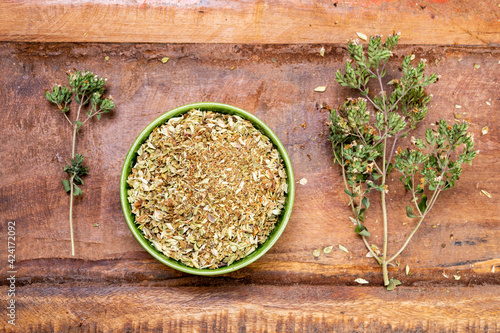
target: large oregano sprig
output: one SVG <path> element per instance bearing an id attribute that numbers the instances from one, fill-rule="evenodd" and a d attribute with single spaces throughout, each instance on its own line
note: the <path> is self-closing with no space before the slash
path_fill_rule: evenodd
<path id="1" fill-rule="evenodd" d="M 349 204 L 354 214 L 356 225 L 355 232 L 360 236 L 371 255 L 382 267 L 384 283 L 388 290 L 392 290 L 401 282 L 395 279 L 389 279 L 387 267 L 405 248 L 424 219 L 433 207 L 440 193 L 454 186 L 461 173 L 463 163 L 470 163 L 476 155 L 472 134 L 468 133 L 468 121 L 462 121 L 449 126 L 445 120 L 438 121 L 436 129 L 428 129 L 424 139 L 411 138 L 412 146 L 406 149 L 396 148 L 399 139 L 406 136 L 426 115 L 428 110 L 427 106 L 432 96 L 427 95 L 424 88 L 437 81 L 438 77 L 435 73 L 428 76 L 424 74 L 426 60 L 422 59 L 415 66 L 411 64 L 415 55 L 405 55 L 402 64 L 402 78 L 394 79 L 384 84 L 387 63 L 399 39 L 399 35 L 391 35 L 383 42 L 380 36 L 370 37 L 366 52 L 361 44 L 355 41 L 348 42 L 348 51 L 351 59 L 346 63 L 344 75 L 340 70 L 336 73 L 336 81 L 343 86 L 357 89 L 362 97 L 355 99 L 349 98 L 339 107 L 331 110 L 330 125 L 335 162 L 341 166 L 346 194 L 351 198 Z M 418 222 L 399 250 L 389 257 L 388 246 L 388 215 L 385 196 L 388 192 L 387 177 L 394 169 L 403 175 L 399 178 L 407 190 L 412 193 L 411 206 L 406 207 L 407 217 L 418 218 Z M 366 210 L 371 206 L 367 195 L 374 190 L 380 192 L 383 218 L 383 233 L 382 256 L 376 252 L 377 247 L 370 244 L 367 238 L 371 235 L 364 224 Z M 373 79 L 378 91 L 374 92 L 367 85 Z"/>
<path id="2" fill-rule="evenodd" d="M 73 226 L 73 197 L 82 194 L 82 190 L 77 186 L 84 184 L 82 177 L 88 174 L 88 168 L 83 166 L 84 156 L 80 154 L 75 154 L 76 140 L 80 128 L 91 119 L 95 117 L 100 120 L 101 115 L 109 112 L 116 106 L 110 95 L 107 99 L 104 95 L 106 79 L 87 71 L 75 71 L 74 73 L 68 72 L 69 87 L 58 85 L 54 86 L 51 91 L 46 91 L 45 96 L 47 100 L 57 105 L 73 130 L 72 138 L 71 159 L 70 164 L 64 166 L 63 171 L 68 174 L 68 179 L 63 179 L 62 182 L 65 191 L 70 194 L 69 218 L 71 242 L 72 255 L 75 256 Z M 75 110 L 71 110 L 76 113 L 72 121 L 68 116 L 70 113 L 72 97 L 76 103 Z M 84 108 L 87 108 L 86 117 L 81 114 Z"/>

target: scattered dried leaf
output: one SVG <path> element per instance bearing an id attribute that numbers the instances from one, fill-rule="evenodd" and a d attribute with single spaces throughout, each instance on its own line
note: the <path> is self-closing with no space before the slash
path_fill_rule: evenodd
<path id="1" fill-rule="evenodd" d="M 410 271 L 410 267 L 407 265 L 406 264 L 405 270 L 405 274 L 408 275 L 409 275 Z"/>
<path id="2" fill-rule="evenodd" d="M 489 128 L 488 126 L 484 126 L 481 131 L 482 135 L 486 135 L 488 133 L 489 129 Z"/>
<path id="3" fill-rule="evenodd" d="M 454 114 L 455 119 L 457 119 L 457 120 L 462 118 L 462 115 L 460 114 Z"/>
<path id="4" fill-rule="evenodd" d="M 347 253 L 349 253 L 349 251 L 343 246 L 339 244 L 339 249 Z"/>
<path id="5" fill-rule="evenodd" d="M 461 276 L 457 275 L 453 275 L 454 279 L 456 280 L 460 280 Z"/>
<path id="6" fill-rule="evenodd" d="M 456 103 L 455 108 L 459 109 L 463 107 L 461 105 L 457 105 Z"/>
<path id="7" fill-rule="evenodd" d="M 481 190 L 481 193 L 487 197 L 490 198 L 492 198 L 491 194 L 488 192 L 484 190 Z"/>
<path id="8" fill-rule="evenodd" d="M 319 249 L 317 249 L 313 251 L 313 256 L 315 257 L 319 257 L 321 253 L 321 250 Z"/>
<path id="9" fill-rule="evenodd" d="M 389 284 L 387 286 L 387 290 L 391 291 L 395 289 L 395 287 L 402 284 L 399 280 L 391 278 L 389 281 Z"/>
<path id="10" fill-rule="evenodd" d="M 233 66 L 229 69 L 232 70 L 233 70 L 237 67 L 235 66 Z"/>
<path id="11" fill-rule="evenodd" d="M 444 274 L 446 273 L 444 271 L 442 274 L 445 278 L 449 278 L 448 275 Z"/>
<path id="12" fill-rule="evenodd" d="M 366 280 L 361 278 L 356 278 L 358 279 L 353 280 L 359 284 L 368 284 L 370 283 Z"/>
<path id="13" fill-rule="evenodd" d="M 110 57 L 109 59 L 109 56 L 105 56 L 104 60 L 107 61 L 109 61 Z"/>
<path id="14" fill-rule="evenodd" d="M 491 106 L 491 103 L 488 101 L 486 101 L 486 104 L 489 106 Z"/>
<path id="15" fill-rule="evenodd" d="M 324 86 L 319 86 L 315 88 L 314 91 L 317 92 L 322 92 L 326 91 L 326 88 L 328 87 Z"/>
<path id="16" fill-rule="evenodd" d="M 277 62 L 275 58 L 273 57 L 272 56 L 271 60 L 274 64 L 275 63 Z"/>
<path id="17" fill-rule="evenodd" d="M 374 244 L 373 244 L 369 247 L 378 255 L 382 254 L 381 253 L 379 248 Z"/>
<path id="18" fill-rule="evenodd" d="M 325 247 L 323 250 L 324 253 L 327 254 L 332 252 L 333 246 L 327 246 L 329 247 Z"/>
<path id="19" fill-rule="evenodd" d="M 491 273 L 495 273 L 495 266 L 492 266 Z"/>
<path id="20" fill-rule="evenodd" d="M 161 60 L 162 63 L 164 64 L 168 62 L 169 58 L 170 57 L 163 57 Z"/>
<path id="21" fill-rule="evenodd" d="M 480 68 L 480 64 L 474 64 L 474 69 L 479 69 Z"/>
<path id="22" fill-rule="evenodd" d="M 307 180 L 306 178 L 302 178 L 301 180 L 300 178 L 299 184 L 302 185 L 306 185 L 308 181 Z"/>
<path id="23" fill-rule="evenodd" d="M 367 41 L 367 39 L 368 39 L 366 35 L 360 32 L 356 32 L 357 36 L 362 40 Z"/>
<path id="24" fill-rule="evenodd" d="M 320 56 L 323 57 L 324 57 L 325 53 L 325 48 L 323 47 L 322 46 L 319 52 Z"/>

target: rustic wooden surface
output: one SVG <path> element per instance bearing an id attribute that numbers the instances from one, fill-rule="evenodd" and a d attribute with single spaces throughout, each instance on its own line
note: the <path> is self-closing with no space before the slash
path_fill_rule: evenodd
<path id="1" fill-rule="evenodd" d="M 0 41 L 77 42 L 118 42 L 193 43 L 344 43 L 346 38 L 354 36 L 356 32 L 387 35 L 394 30 L 401 31 L 406 38 L 401 42 L 411 44 L 460 45 L 500 45 L 500 9 L 496 0 L 288 0 L 240 0 L 236 1 L 216 0 L 207 1 L 195 0 L 159 0 L 139 1 L 135 0 L 93 1 L 84 0 L 72 1 L 68 0 L 10 1 L 2 0 L 0 4 Z"/>
<path id="2" fill-rule="evenodd" d="M 425 332 L 500 332 L 500 275 L 499 162 L 500 8 L 497 1 L 439 0 L 407 1 L 403 0 L 207 1 L 192 0 L 114 1 L 0 1 L 0 241 L 0 302 L 3 309 L 7 299 L 7 221 L 16 221 L 16 328 L 9 325 L 4 311 L 0 311 L 0 331 L 33 332 L 345 332 L 374 331 Z M 306 186 L 297 184 L 295 206 L 288 226 L 274 247 L 255 263 L 236 272 L 218 277 L 199 277 L 180 273 L 157 262 L 136 242 L 127 227 L 120 208 L 118 180 L 122 162 L 133 140 L 148 123 L 170 108 L 202 100 L 233 104 L 258 116 L 274 130 L 291 156 L 296 180 L 307 178 Z M 394 30 L 402 32 L 401 46 L 397 50 L 388 77 L 399 76 L 397 62 L 411 50 L 429 62 L 428 70 L 443 75 L 440 81 L 428 89 L 434 96 L 427 119 L 416 130 L 418 134 L 441 117 L 451 120 L 458 114 L 469 119 L 480 154 L 465 170 L 455 189 L 442 193 L 435 207 L 400 258 L 400 267 L 390 268 L 390 275 L 404 282 L 394 293 L 383 290 L 380 270 L 353 231 L 338 167 L 333 166 L 326 122 L 328 114 L 317 107 L 321 104 L 338 105 L 351 92 L 334 83 L 334 73 L 347 58 L 344 42 L 358 33 L 387 35 Z M 76 257 L 71 256 L 67 213 L 68 199 L 61 186 L 62 168 L 70 154 L 70 130 L 62 115 L 43 98 L 44 89 L 66 81 L 64 72 L 72 68 L 92 70 L 109 78 L 109 91 L 117 103 L 116 111 L 82 131 L 77 150 L 85 155 L 90 171 L 75 206 Z M 408 197 L 399 195 L 389 192 L 390 228 L 389 250 L 394 253 L 414 224 L 403 212 Z M 381 245 L 381 213 L 374 196 L 367 224 L 375 243 Z M 332 253 L 313 258 L 312 250 L 334 245 Z M 395 173 L 390 189 L 402 190 Z M 362 287 L 353 281 L 360 276 L 371 284 Z M 315 93 L 313 89 L 326 84 L 326 93 Z M 488 135 L 480 135 L 483 126 L 490 126 Z M 491 199 L 479 194 L 482 189 L 492 194 Z M 319 55 L 320 46 L 326 47 L 325 58 Z M 411 275 L 405 276 L 404 266 L 410 266 Z M 165 56 L 171 59 L 164 65 L 160 60 Z M 341 243 L 350 253 L 337 249 Z"/>
<path id="3" fill-rule="evenodd" d="M 401 266 L 389 272 L 405 284 L 392 293 L 383 290 L 380 268 L 368 257 L 360 240 L 354 234 L 338 168 L 333 165 L 326 123 L 328 114 L 318 109 L 316 104 L 338 105 L 350 92 L 334 83 L 334 73 L 347 58 L 342 45 L 326 44 L 325 58 L 319 55 L 320 45 L 173 44 L 73 44 L 4 43 L 0 45 L 0 123 L 0 202 L 2 242 L 6 243 L 7 221 L 16 220 L 17 298 L 17 328 L 19 332 L 84 331 L 176 331 L 183 332 L 228 331 L 252 332 L 387 331 L 475 331 L 494 332 L 500 330 L 500 250 L 499 197 L 499 108 L 500 51 L 497 47 L 433 46 L 400 46 L 395 53 L 395 64 L 390 66 L 389 77 L 399 76 L 397 62 L 411 50 L 429 61 L 428 70 L 442 74 L 442 79 L 428 90 L 434 97 L 428 117 L 417 133 L 441 117 L 452 120 L 457 113 L 470 119 L 479 154 L 472 166 L 465 166 L 463 175 L 455 189 L 443 193 L 433 211 L 400 258 Z M 274 130 L 290 154 L 296 179 L 307 178 L 307 186 L 297 185 L 295 205 L 289 224 L 278 242 L 265 256 L 246 268 L 224 276 L 209 278 L 182 274 L 155 261 L 134 239 L 122 216 L 118 195 L 120 170 L 126 152 L 139 132 L 160 114 L 179 105 L 201 101 L 216 101 L 236 105 L 258 116 Z M 75 202 L 76 257 L 71 257 L 67 214 L 68 198 L 61 186 L 62 168 L 70 153 L 70 130 L 63 116 L 42 97 L 45 89 L 66 80 L 64 72 L 73 67 L 92 70 L 109 78 L 109 92 L 116 100 L 117 110 L 81 132 L 77 151 L 85 154 L 90 171 L 83 187 L 84 195 Z M 415 222 L 405 217 L 404 208 L 407 198 L 389 192 L 390 225 L 389 249 L 395 251 Z M 372 198 L 373 209 L 366 217 L 375 242 L 381 244 L 381 218 L 376 198 Z M 0 271 L 2 305 L 7 298 L 7 271 Z M 333 245 L 333 252 L 314 259 L 312 250 Z M 371 282 L 368 286 L 358 286 L 354 281 L 359 276 Z M 2 311 L 0 330 L 11 330 Z M 2 264 L 7 258 L 7 246 L 0 246 Z M 328 86 L 324 94 L 312 91 L 318 85 Z M 396 175 L 389 187 L 401 191 Z M 482 137 L 481 127 L 489 126 L 490 132 Z M 411 267 L 411 276 L 404 275 L 405 264 Z M 348 248 L 349 254 L 338 250 L 339 243 Z M 491 199 L 480 194 L 480 189 L 490 192 Z M 171 58 L 165 65 L 160 61 L 163 56 Z"/>

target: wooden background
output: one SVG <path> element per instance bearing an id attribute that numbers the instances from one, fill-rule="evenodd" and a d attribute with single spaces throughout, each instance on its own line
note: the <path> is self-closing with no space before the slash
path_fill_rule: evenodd
<path id="1" fill-rule="evenodd" d="M 0 312 L 0 330 L 24 332 L 115 332 L 208 332 L 437 331 L 500 331 L 500 278 L 499 159 L 500 9 L 495 1 L 390 1 L 375 0 L 341 1 L 210 1 L 92 2 L 48 1 L 0 1 L 0 221 L 1 299 L 3 309 L 7 299 L 7 221 L 16 221 L 16 316 L 16 328 L 8 324 L 5 312 Z M 307 185 L 297 185 L 294 209 L 287 228 L 275 246 L 254 264 L 233 273 L 217 277 L 199 277 L 180 273 L 158 263 L 136 242 L 126 225 L 120 208 L 118 183 L 122 162 L 133 140 L 148 123 L 171 108 L 200 100 L 233 104 L 258 116 L 274 130 L 290 154 L 296 180 L 307 178 Z M 410 51 L 429 62 L 428 70 L 442 75 L 442 79 L 427 90 L 434 95 L 427 118 L 415 131 L 419 134 L 441 117 L 451 120 L 458 114 L 470 120 L 479 153 L 472 166 L 466 166 L 457 187 L 442 194 L 433 210 L 399 260 L 402 265 L 389 271 L 404 284 L 392 293 L 382 287 L 381 271 L 354 233 L 338 167 L 333 166 L 326 124 L 328 113 L 317 108 L 321 104 L 337 105 L 352 92 L 334 83 L 334 73 L 346 61 L 345 39 L 356 38 L 355 32 L 388 34 L 394 29 L 403 33 L 388 75 L 390 79 L 399 75 L 398 62 Z M 61 114 L 43 98 L 44 90 L 66 81 L 65 72 L 73 68 L 91 70 L 109 78 L 109 91 L 118 105 L 115 111 L 81 131 L 77 151 L 84 154 L 90 171 L 75 206 L 76 257 L 71 257 L 67 214 L 68 198 L 61 187 L 62 168 L 70 154 L 70 128 Z M 408 200 L 395 174 L 389 195 L 390 227 L 389 251 L 396 251 L 415 222 L 405 217 L 404 207 Z M 382 236 L 381 213 L 374 195 L 367 225 L 378 245 Z M 313 258 L 312 250 L 334 245 L 332 253 Z M 361 286 L 353 281 L 360 276 L 371 283 Z M 312 91 L 321 84 L 328 86 L 324 94 Z M 489 126 L 489 134 L 481 135 L 482 127 Z M 410 266 L 411 275 L 404 275 L 405 265 Z M 481 189 L 491 193 L 492 199 L 481 194 Z M 323 45 L 326 51 L 323 58 L 318 53 Z M 337 249 L 341 243 L 350 253 Z M 170 57 L 165 65 L 159 60 Z"/>

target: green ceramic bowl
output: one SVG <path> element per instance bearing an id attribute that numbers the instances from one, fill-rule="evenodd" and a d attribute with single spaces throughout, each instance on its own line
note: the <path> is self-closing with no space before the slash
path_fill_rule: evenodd
<path id="1" fill-rule="evenodd" d="M 206 103 L 196 103 L 182 106 L 169 111 L 159 117 L 147 126 L 139 135 L 132 145 L 125 159 L 121 173 L 120 186 L 120 194 L 121 204 L 126 221 L 132 233 L 137 240 L 151 255 L 164 264 L 180 271 L 193 274 L 211 276 L 232 272 L 250 264 L 255 261 L 267 252 L 276 242 L 285 228 L 291 214 L 294 200 L 294 190 L 295 192 L 294 180 L 291 163 L 284 147 L 272 130 L 263 122 L 253 115 L 243 110 L 233 106 L 217 103 L 204 102 Z M 197 109 L 237 115 L 244 119 L 248 120 L 258 129 L 264 134 L 271 139 L 274 145 L 278 150 L 283 160 L 287 174 L 288 190 L 284 208 L 274 229 L 265 242 L 258 247 L 255 251 L 246 257 L 228 266 L 216 269 L 199 269 L 187 266 L 178 261 L 168 257 L 156 249 L 143 235 L 142 231 L 140 231 L 134 221 L 134 217 L 131 211 L 131 206 L 127 199 L 127 191 L 129 187 L 127 183 L 127 179 L 136 160 L 138 150 L 142 144 L 156 127 L 175 117 L 187 112 L 192 109 Z"/>

